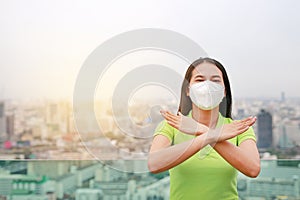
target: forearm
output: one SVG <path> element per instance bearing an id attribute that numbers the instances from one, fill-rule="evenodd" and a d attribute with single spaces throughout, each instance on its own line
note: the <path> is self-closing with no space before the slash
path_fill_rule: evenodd
<path id="1" fill-rule="evenodd" d="M 228 141 L 221 141 L 223 142 L 219 142 L 214 145 L 214 149 L 229 163 L 235 168 L 247 176 L 251 177 L 255 177 L 259 175 L 260 169 L 260 162 L 259 155 L 256 149 L 245 149 L 238 146 L 236 146 Z"/>
<path id="2" fill-rule="evenodd" d="M 165 171 L 174 167 L 183 162 L 192 156 L 205 146 L 213 141 L 211 139 L 207 138 L 207 134 L 203 134 L 198 136 L 191 140 L 165 148 L 159 150 L 154 152 L 150 152 L 149 155 L 148 162 L 148 166 L 149 170 L 153 173 L 159 173 Z"/>

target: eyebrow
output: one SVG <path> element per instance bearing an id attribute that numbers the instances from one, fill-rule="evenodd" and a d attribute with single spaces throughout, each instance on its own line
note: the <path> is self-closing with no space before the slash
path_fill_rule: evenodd
<path id="1" fill-rule="evenodd" d="M 213 75 L 212 78 L 221 78 L 221 76 L 219 75 Z"/>
<path id="2" fill-rule="evenodd" d="M 199 74 L 198 74 L 194 77 L 197 78 L 204 78 L 204 76 Z"/>
<path id="3" fill-rule="evenodd" d="M 205 78 L 205 76 L 198 74 L 194 77 L 197 78 Z M 219 75 L 215 75 L 211 76 L 211 78 L 221 78 L 221 76 Z"/>

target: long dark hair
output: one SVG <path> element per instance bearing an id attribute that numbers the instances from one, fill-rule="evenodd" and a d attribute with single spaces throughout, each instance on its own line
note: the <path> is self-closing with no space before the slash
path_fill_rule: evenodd
<path id="1" fill-rule="evenodd" d="M 187 115 L 192 108 L 192 102 L 190 98 L 186 93 L 191 79 L 193 70 L 200 64 L 205 62 L 213 64 L 222 72 L 225 88 L 226 95 L 222 100 L 222 101 L 219 106 L 219 110 L 221 114 L 225 117 L 230 118 L 232 118 L 232 113 L 231 115 L 232 109 L 232 98 L 229 80 L 225 69 L 221 63 L 214 59 L 206 57 L 207 58 L 200 58 L 194 61 L 189 67 L 186 72 L 184 82 L 183 80 L 181 91 L 181 95 L 180 102 L 178 110 L 180 112 L 184 115 Z"/>

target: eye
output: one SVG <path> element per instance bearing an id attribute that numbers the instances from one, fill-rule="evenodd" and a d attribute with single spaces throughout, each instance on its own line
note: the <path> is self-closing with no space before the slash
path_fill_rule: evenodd
<path id="1" fill-rule="evenodd" d="M 215 79 L 211 81 L 219 83 L 222 81 L 218 79 Z"/>
<path id="2" fill-rule="evenodd" d="M 195 82 L 200 82 L 204 81 L 204 79 L 195 79 Z"/>

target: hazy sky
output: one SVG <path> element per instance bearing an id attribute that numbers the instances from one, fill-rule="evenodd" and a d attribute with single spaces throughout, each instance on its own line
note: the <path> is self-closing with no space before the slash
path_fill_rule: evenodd
<path id="1" fill-rule="evenodd" d="M 268 1 L 254 0 L 242 1 L 152 1 L 55 1 L 51 0 L 47 1 L 40 0 L 32 1 L 0 0 L 0 98 L 37 98 L 44 97 L 48 98 L 71 97 L 77 74 L 84 61 L 93 50 L 103 42 L 116 35 L 126 31 L 142 28 L 158 28 L 169 29 L 187 36 L 202 46 L 208 55 L 222 62 L 227 69 L 235 97 L 279 97 L 281 92 L 285 92 L 287 97 L 300 97 L 300 63 L 300 12 L 300 1 L 294 0 Z"/>

